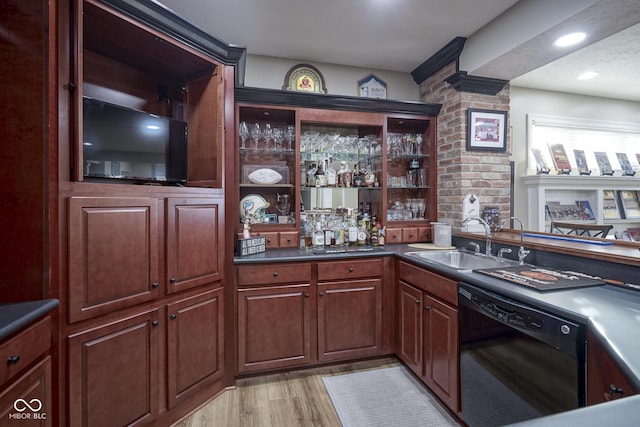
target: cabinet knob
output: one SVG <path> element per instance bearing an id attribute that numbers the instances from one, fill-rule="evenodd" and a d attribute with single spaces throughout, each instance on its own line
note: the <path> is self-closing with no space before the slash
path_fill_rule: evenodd
<path id="1" fill-rule="evenodd" d="M 155 282 L 151 285 L 153 289 L 154 287 L 154 289 L 159 287 L 159 283 L 157 282 Z"/>
<path id="2" fill-rule="evenodd" d="M 175 320 L 177 317 L 177 315 L 175 314 L 171 314 L 170 316 L 170 320 Z"/>
<path id="3" fill-rule="evenodd" d="M 425 305 L 424 309 L 426 310 L 430 310 L 432 308 L 428 305 Z"/>
<path id="4" fill-rule="evenodd" d="M 152 326 L 157 327 L 159 325 L 159 321 L 157 320 L 155 320 L 151 322 Z"/>
<path id="5" fill-rule="evenodd" d="M 415 236 L 413 234 L 409 234 L 409 238 L 413 238 Z"/>
<path id="6" fill-rule="evenodd" d="M 324 296 L 324 292 L 320 292 L 319 295 L 320 297 Z"/>
<path id="7" fill-rule="evenodd" d="M 174 277 L 173 277 L 169 279 L 169 282 L 173 284 L 175 284 L 177 281 L 178 280 Z"/>
<path id="8" fill-rule="evenodd" d="M 278 276 L 278 272 L 274 272 L 273 275 L 273 277 L 277 277 Z"/>
<path id="9" fill-rule="evenodd" d="M 311 295 L 307 292 L 305 292 L 304 295 L 305 298 L 309 298 L 310 296 Z"/>
<path id="10" fill-rule="evenodd" d="M 287 238 L 287 243 L 291 243 L 292 240 L 289 238 Z"/>
<path id="11" fill-rule="evenodd" d="M 7 360 L 7 364 L 15 364 L 19 362 L 20 356 L 18 355 L 10 355 Z"/>
<path id="12" fill-rule="evenodd" d="M 350 273 L 354 271 L 354 268 L 353 267 L 349 267 L 348 272 Z"/>

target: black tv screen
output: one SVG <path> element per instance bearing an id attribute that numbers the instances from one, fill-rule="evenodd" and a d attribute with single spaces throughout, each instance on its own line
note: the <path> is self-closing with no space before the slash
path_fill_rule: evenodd
<path id="1" fill-rule="evenodd" d="M 91 179 L 115 179 L 138 182 L 182 183 L 187 181 L 187 123 L 108 103 L 88 97 L 83 97 L 83 145 L 84 177 Z"/>

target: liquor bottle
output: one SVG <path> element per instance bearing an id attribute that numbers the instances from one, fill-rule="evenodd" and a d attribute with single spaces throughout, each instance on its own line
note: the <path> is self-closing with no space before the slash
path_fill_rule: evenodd
<path id="1" fill-rule="evenodd" d="M 356 218 L 352 217 L 349 220 L 349 230 L 348 234 L 349 246 L 355 246 L 357 245 L 358 233 L 358 229 L 356 221 Z"/>
<path id="2" fill-rule="evenodd" d="M 328 160 L 326 162 L 326 168 L 327 186 L 330 187 L 336 187 L 337 185 L 337 173 L 333 166 L 333 158 L 330 156 Z"/>
<path id="3" fill-rule="evenodd" d="M 346 170 L 346 162 L 342 160 L 340 167 L 340 168 L 337 174 L 338 175 L 338 179 L 337 186 L 340 187 L 345 187 L 344 180 L 344 174 Z"/>
<path id="4" fill-rule="evenodd" d="M 323 169 L 322 164 L 320 161 L 317 166 L 317 169 L 315 175 L 316 180 L 315 182 L 315 186 L 318 187 L 326 187 L 327 185 L 327 180 L 326 175 Z"/>
<path id="5" fill-rule="evenodd" d="M 349 167 L 349 166 L 345 161 L 345 170 L 343 176 L 343 186 L 346 187 L 351 187 L 352 185 L 353 174 Z"/>
<path id="6" fill-rule="evenodd" d="M 370 242 L 371 246 L 378 246 L 379 244 L 378 224 L 373 221 L 372 222 L 372 227 L 370 233 Z"/>
<path id="7" fill-rule="evenodd" d="M 361 187 L 363 184 L 363 179 L 360 168 L 359 164 L 355 164 L 354 166 L 353 179 L 353 187 Z"/>
<path id="8" fill-rule="evenodd" d="M 366 245 L 367 239 L 367 233 L 365 220 L 362 220 L 358 229 L 357 234 L 357 244 L 358 246 L 362 246 Z"/>
<path id="9" fill-rule="evenodd" d="M 307 184 L 305 184 L 309 187 L 315 187 L 316 185 L 316 179 L 315 175 L 317 168 L 315 163 L 311 163 L 307 171 Z"/>
<path id="10" fill-rule="evenodd" d="M 323 247 L 325 242 L 325 238 L 321 223 L 318 221 L 316 224 L 316 231 L 314 232 L 313 239 L 313 246 L 316 247 Z"/>

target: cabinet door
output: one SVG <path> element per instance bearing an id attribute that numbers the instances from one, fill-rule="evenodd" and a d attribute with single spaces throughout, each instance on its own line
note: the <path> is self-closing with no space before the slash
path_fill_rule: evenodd
<path id="1" fill-rule="evenodd" d="M 223 200 L 215 198 L 169 198 L 167 202 L 167 260 L 168 294 L 217 281 L 223 278 L 224 251 L 222 246 L 223 242 L 224 225 L 222 216 Z"/>
<path id="2" fill-rule="evenodd" d="M 168 327 L 167 333 L 168 339 L 168 393 L 169 409 L 199 389 L 200 385 L 209 384 L 221 378 L 223 371 L 223 288 L 219 289 L 167 305 Z"/>
<path id="3" fill-rule="evenodd" d="M 159 400 L 158 387 L 159 370 L 158 363 L 158 314 L 155 310 L 116 321 L 68 337 L 69 377 L 69 425 L 76 426 L 106 427 L 141 424 L 146 424 L 157 416 Z"/>
<path id="4" fill-rule="evenodd" d="M 158 199 L 146 198 L 70 197 L 69 205 L 69 319 L 71 323 L 114 311 L 156 298 L 158 294 Z"/>
<path id="5" fill-rule="evenodd" d="M 381 353 L 382 339 L 382 312 L 381 279 L 371 279 L 318 284 L 318 357 L 320 361 L 327 361 L 373 355 Z"/>
<path id="6" fill-rule="evenodd" d="M 457 412 L 459 408 L 458 389 L 459 358 L 458 347 L 458 310 L 445 304 L 425 293 L 424 298 L 424 337 L 423 346 L 424 368 L 423 381 L 453 412 Z"/>
<path id="7" fill-rule="evenodd" d="M 52 407 L 51 357 L 47 356 L 26 373 L 10 384 L 0 393 L 0 425 L 7 427 L 32 426 L 51 426 L 56 412 Z"/>
<path id="8" fill-rule="evenodd" d="M 238 332 L 239 372 L 248 372 L 266 369 L 287 367 L 308 364 L 311 360 L 311 322 L 312 298 L 309 284 L 277 286 L 267 288 L 257 288 L 239 289 L 238 294 Z"/>
<path id="9" fill-rule="evenodd" d="M 398 312 L 399 319 L 398 324 L 399 332 L 398 330 L 397 354 L 408 367 L 417 375 L 422 376 L 422 352 L 423 326 L 422 315 L 423 295 L 421 291 L 400 281 L 398 299 L 399 303 Z"/>

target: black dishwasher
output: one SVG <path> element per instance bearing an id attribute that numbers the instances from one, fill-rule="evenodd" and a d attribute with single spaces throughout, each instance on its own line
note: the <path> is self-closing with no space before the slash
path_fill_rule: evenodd
<path id="1" fill-rule="evenodd" d="M 523 303 L 466 283 L 459 283 L 461 405 L 463 418 L 470 427 L 499 426 L 574 409 L 585 405 L 585 326 Z"/>

